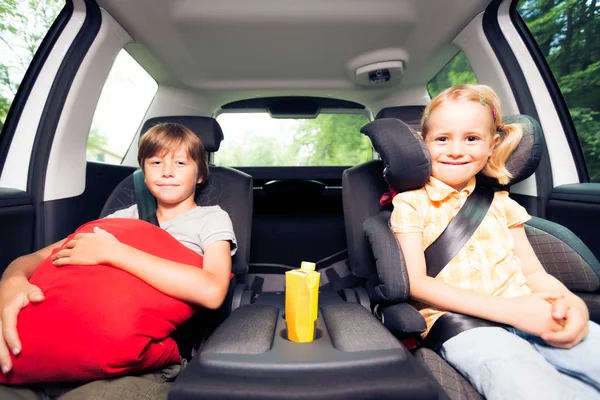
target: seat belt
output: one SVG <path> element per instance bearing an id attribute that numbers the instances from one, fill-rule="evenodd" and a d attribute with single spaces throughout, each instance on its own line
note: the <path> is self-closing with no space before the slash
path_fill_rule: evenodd
<path id="1" fill-rule="evenodd" d="M 494 189 L 487 187 L 477 186 L 456 215 L 441 234 L 425 251 L 427 275 L 435 278 L 463 247 L 472 236 L 483 220 L 494 198 Z M 423 342 L 424 346 L 437 352 L 444 342 L 464 331 L 478 327 L 502 326 L 501 324 L 462 314 L 451 312 L 447 312 L 437 319 Z"/>
<path id="2" fill-rule="evenodd" d="M 139 169 L 133 173 L 133 178 L 137 205 L 138 209 L 139 219 L 143 220 L 157 226 L 160 226 L 156 214 L 157 205 L 155 197 L 151 194 L 146 185 L 143 170 Z"/>
<path id="3" fill-rule="evenodd" d="M 431 277 L 436 277 L 441 271 L 464 246 L 471 237 L 484 218 L 493 200 L 494 194 L 493 189 L 487 187 L 477 186 L 465 202 L 457 214 L 448 225 L 438 238 L 425 250 L 425 254 L 427 269 L 427 275 Z"/>

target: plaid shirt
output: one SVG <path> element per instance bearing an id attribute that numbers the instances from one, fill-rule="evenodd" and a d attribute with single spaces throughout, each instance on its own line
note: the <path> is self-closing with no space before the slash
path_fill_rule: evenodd
<path id="1" fill-rule="evenodd" d="M 521 267 L 521 261 L 513 252 L 513 239 L 509 229 L 522 224 L 530 218 L 525 209 L 508 197 L 508 192 L 500 191 L 495 193 L 493 201 L 484 219 L 473 235 L 464 246 L 436 277 L 446 283 L 458 287 L 493 296 L 512 297 L 531 293 Z M 390 219 L 391 230 L 401 233 L 421 232 L 423 236 L 423 251 L 435 241 L 458 212 L 475 187 L 474 177 L 460 193 L 451 187 L 432 177 L 424 188 L 398 194 L 393 199 L 394 209 Z M 444 312 L 425 304 L 413 302 L 427 321 L 427 331 L 422 335 L 425 337 L 432 325 Z"/>

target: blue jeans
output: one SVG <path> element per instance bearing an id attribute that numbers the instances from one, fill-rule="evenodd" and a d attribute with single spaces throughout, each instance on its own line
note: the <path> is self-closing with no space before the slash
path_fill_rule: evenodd
<path id="1" fill-rule="evenodd" d="M 587 399 L 600 399 L 600 326 L 590 321 L 590 332 L 584 340 L 571 349 L 561 349 L 546 345 L 540 338 L 512 328 L 486 327 L 468 330 L 446 341 L 440 349 L 440 355 L 469 380 L 474 387 L 488 399 Z"/>

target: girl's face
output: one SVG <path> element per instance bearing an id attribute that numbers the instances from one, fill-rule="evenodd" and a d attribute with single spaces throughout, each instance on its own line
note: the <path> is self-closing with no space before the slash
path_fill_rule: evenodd
<path id="1" fill-rule="evenodd" d="M 474 101 L 459 102 L 451 101 L 438 106 L 430 115 L 428 121 L 428 130 L 425 143 L 431 154 L 432 164 L 432 175 L 436 178 L 460 192 L 474 176 L 484 168 L 500 136 L 496 133 L 492 134 L 494 122 L 492 112 L 489 107 Z"/>

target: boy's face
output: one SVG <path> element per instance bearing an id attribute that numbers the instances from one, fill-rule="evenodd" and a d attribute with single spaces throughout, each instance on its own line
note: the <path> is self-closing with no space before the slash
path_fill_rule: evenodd
<path id="1" fill-rule="evenodd" d="M 150 191 L 157 199 L 159 206 L 174 206 L 185 205 L 193 206 L 196 184 L 202 181 L 198 176 L 198 172 L 196 163 L 188 157 L 188 155 L 182 145 L 172 153 L 157 154 L 145 160 L 144 165 L 144 171 L 146 183 Z"/>

